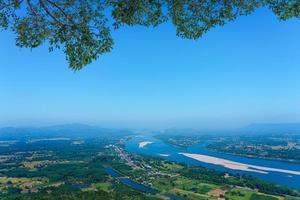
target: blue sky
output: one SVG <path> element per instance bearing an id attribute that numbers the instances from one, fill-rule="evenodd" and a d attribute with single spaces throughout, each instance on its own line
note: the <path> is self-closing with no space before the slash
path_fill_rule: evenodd
<path id="1" fill-rule="evenodd" d="M 95 124 L 104 126 L 137 127 L 236 127 L 259 122 L 300 122 L 300 21 L 296 19 L 280 23 L 268 9 L 261 9 L 250 16 L 243 17 L 222 27 L 211 30 L 201 40 L 193 41 L 176 37 L 174 28 L 169 22 L 156 28 L 124 27 L 113 33 L 115 44 L 112 52 L 104 55 L 81 71 L 75 72 L 69 70 L 64 54 L 58 50 L 49 54 L 46 46 L 31 50 L 15 47 L 14 35 L 9 32 L 0 32 L 0 126 L 42 125 L 75 122 Z"/>

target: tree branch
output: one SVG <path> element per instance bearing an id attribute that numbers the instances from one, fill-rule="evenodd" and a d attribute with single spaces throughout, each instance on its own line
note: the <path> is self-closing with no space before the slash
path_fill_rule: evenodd
<path id="1" fill-rule="evenodd" d="M 54 21 L 63 26 L 65 25 L 57 19 L 48 9 L 44 3 L 43 0 L 39 0 L 41 6 L 44 10 Z"/>
<path id="2" fill-rule="evenodd" d="M 37 17 L 38 15 L 33 7 L 31 3 L 31 0 L 27 0 L 27 3 L 32 14 Z"/>
<path id="3" fill-rule="evenodd" d="M 50 0 L 46 0 L 46 1 L 58 9 L 66 18 L 68 20 L 72 23 L 75 24 L 71 17 L 66 13 L 64 11 L 61 7 L 54 2 Z"/>

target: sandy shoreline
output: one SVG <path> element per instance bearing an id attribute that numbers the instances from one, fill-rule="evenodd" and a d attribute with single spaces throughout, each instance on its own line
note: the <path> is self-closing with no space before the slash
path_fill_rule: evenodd
<path id="1" fill-rule="evenodd" d="M 158 155 L 163 157 L 167 157 L 171 155 L 167 154 L 161 154 L 159 153 Z"/>
<path id="2" fill-rule="evenodd" d="M 178 154 L 197 160 L 202 162 L 211 164 L 220 165 L 226 168 L 232 169 L 235 170 L 239 170 L 251 172 L 262 173 L 266 174 L 270 172 L 277 172 L 289 174 L 298 175 L 300 176 L 300 171 L 296 171 L 281 169 L 266 167 L 254 165 L 246 164 L 228 160 L 220 158 L 204 155 L 200 154 L 180 153 Z"/>
<path id="3" fill-rule="evenodd" d="M 150 141 L 143 141 L 145 142 L 140 142 L 139 144 L 139 148 L 144 148 L 146 145 L 154 143 Z"/>

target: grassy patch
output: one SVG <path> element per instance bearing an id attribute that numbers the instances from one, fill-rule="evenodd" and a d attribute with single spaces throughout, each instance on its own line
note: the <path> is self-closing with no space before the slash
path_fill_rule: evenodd
<path id="1" fill-rule="evenodd" d="M 204 200 L 208 199 L 208 196 L 206 195 L 196 193 L 189 191 L 187 191 L 183 190 L 176 188 L 169 191 L 169 192 L 178 196 L 180 196 L 190 200 Z"/>
<path id="2" fill-rule="evenodd" d="M 29 178 L 25 178 L 21 177 L 23 178 L 18 178 L 4 177 L 0 177 L 0 184 L 21 184 L 26 182 L 30 182 L 32 180 Z"/>
<path id="3" fill-rule="evenodd" d="M 154 181 L 153 184 L 154 188 L 155 188 L 163 192 L 167 192 L 175 188 L 176 188 L 183 191 L 187 191 L 197 194 L 206 194 L 212 190 L 219 188 L 219 186 L 211 184 L 203 183 L 197 180 L 188 179 L 183 177 L 175 177 L 171 178 L 161 178 Z"/>
<path id="4" fill-rule="evenodd" d="M 176 172 L 182 169 L 184 167 L 175 163 L 163 162 L 163 166 L 162 168 L 168 171 L 175 172 Z"/>
<path id="5" fill-rule="evenodd" d="M 226 193 L 226 198 L 230 199 L 231 200 L 279 200 L 276 197 L 267 195 L 259 194 L 257 192 L 245 189 L 236 188 L 231 190 Z"/>
<path id="6" fill-rule="evenodd" d="M 111 189 L 112 185 L 110 182 L 100 182 L 102 183 L 97 183 L 93 184 L 93 187 L 104 191 L 108 191 L 107 192 Z"/>
<path id="7" fill-rule="evenodd" d="M 199 181 L 185 178 L 179 177 L 175 182 L 174 180 L 175 186 L 176 187 L 185 190 L 194 192 L 202 194 L 205 194 L 212 190 L 217 189 L 218 187 L 218 186 L 211 184 L 203 183 Z"/>
<path id="8" fill-rule="evenodd" d="M 240 189 L 236 188 L 231 190 L 226 193 L 226 198 L 230 199 L 231 200 L 249 200 L 252 194 L 256 193 L 255 192 L 248 190 L 244 189 Z"/>
<path id="9" fill-rule="evenodd" d="M 278 198 L 271 196 L 264 195 L 255 193 L 256 194 L 252 194 L 250 198 L 250 200 L 278 200 Z"/>
<path id="10" fill-rule="evenodd" d="M 153 187 L 163 192 L 166 192 L 170 190 L 175 186 L 174 182 L 174 178 L 159 178 L 161 179 L 157 179 L 153 181 Z"/>

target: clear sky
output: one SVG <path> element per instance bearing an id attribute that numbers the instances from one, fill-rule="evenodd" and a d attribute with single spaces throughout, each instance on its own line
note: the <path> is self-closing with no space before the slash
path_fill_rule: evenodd
<path id="1" fill-rule="evenodd" d="M 81 71 L 75 72 L 69 70 L 64 54 L 58 50 L 49 54 L 46 45 L 33 50 L 15 48 L 14 34 L 0 31 L 0 126 L 44 125 L 75 122 L 96 124 L 104 126 L 148 127 L 172 127 L 176 126 L 193 127 L 236 127 L 252 123 L 265 122 L 300 122 L 300 20 L 292 20 L 280 23 L 273 14 L 265 8 L 249 16 L 243 17 L 222 27 L 211 30 L 197 42 L 176 37 L 174 27 L 168 23 L 157 28 L 125 27 L 113 33 L 115 44 L 112 52 L 104 55 Z"/>

